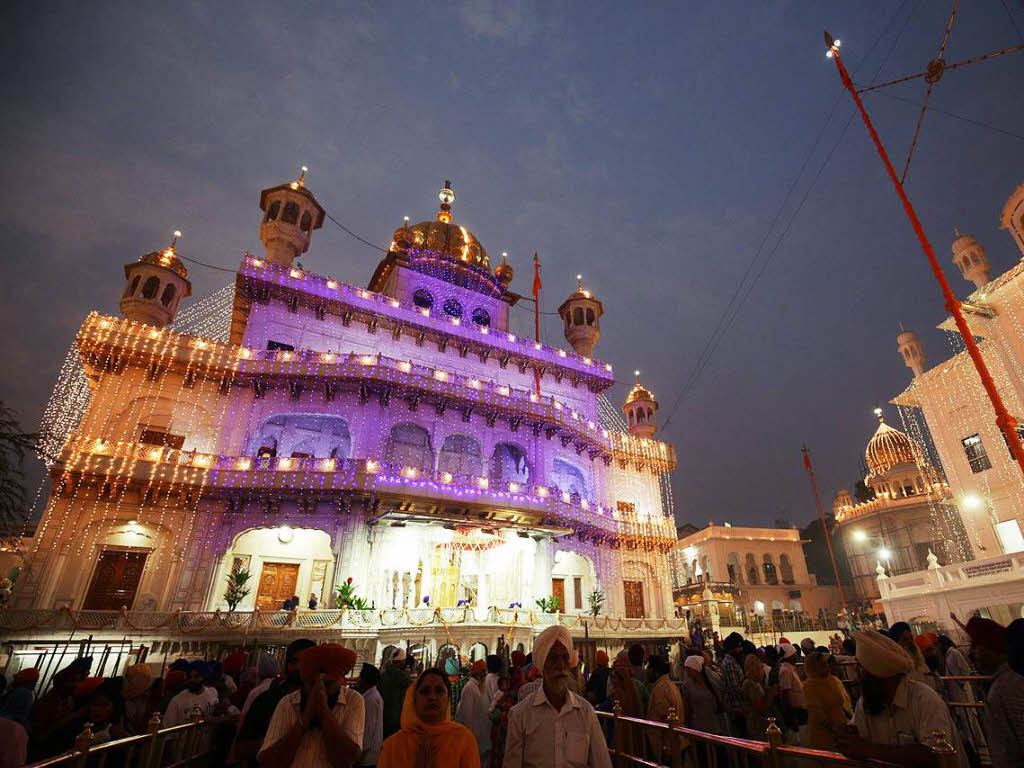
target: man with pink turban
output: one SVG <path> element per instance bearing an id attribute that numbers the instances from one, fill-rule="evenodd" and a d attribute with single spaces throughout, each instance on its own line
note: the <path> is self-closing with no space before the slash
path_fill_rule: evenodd
<path id="1" fill-rule="evenodd" d="M 564 627 L 558 625 L 547 628 L 535 638 L 532 654 L 535 666 L 542 671 L 542 684 L 535 692 L 519 701 L 510 711 L 504 764 L 518 768 L 536 768 L 566 765 L 611 768 L 610 756 L 595 713 L 588 702 L 570 688 L 571 670 L 577 660 L 570 632 Z"/>

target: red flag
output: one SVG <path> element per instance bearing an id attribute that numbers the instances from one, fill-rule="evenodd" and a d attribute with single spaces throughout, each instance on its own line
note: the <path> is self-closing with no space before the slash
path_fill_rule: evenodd
<path id="1" fill-rule="evenodd" d="M 534 277 L 532 291 L 534 297 L 538 298 L 540 290 L 542 289 L 542 284 L 540 276 L 540 272 L 539 259 L 537 253 L 534 254 Z"/>

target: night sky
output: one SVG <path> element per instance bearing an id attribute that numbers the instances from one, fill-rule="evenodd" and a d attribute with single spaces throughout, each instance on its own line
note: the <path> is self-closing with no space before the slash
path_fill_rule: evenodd
<path id="1" fill-rule="evenodd" d="M 0 396 L 34 429 L 68 346 L 89 309 L 116 313 L 125 262 L 167 244 L 172 229 L 183 229 L 180 254 L 234 270 L 246 249 L 260 254 L 258 191 L 288 180 L 306 163 L 309 186 L 329 212 L 367 240 L 386 246 L 404 214 L 416 221 L 433 217 L 440 183 L 450 177 L 456 191 L 455 220 L 478 235 L 495 263 L 506 249 L 518 273 L 512 287 L 527 294 L 532 252 L 542 255 L 545 311 L 553 311 L 582 275 L 606 307 L 596 356 L 614 363 L 621 383 L 608 394 L 619 405 L 637 367 L 661 402 L 664 423 L 842 90 L 834 64 L 824 57 L 823 27 L 842 39 L 844 58 L 860 83 L 918 72 L 935 54 L 949 13 L 947 2 L 522 3 L 502 0 L 464 4 L 305 3 L 13 3 L 2 24 L 0 245 L 3 259 Z M 770 524 L 778 516 L 802 523 L 815 514 L 799 453 L 803 440 L 813 449 L 827 506 L 837 485 L 855 482 L 860 454 L 876 425 L 870 409 L 901 391 L 910 378 L 894 347 L 900 322 L 922 334 L 930 364 L 950 355 L 938 289 L 859 118 L 842 133 L 854 107 L 843 95 L 760 257 L 767 256 L 805 193 L 806 200 L 726 335 L 661 435 L 677 447 L 676 506 L 680 521 Z M 1024 178 L 1024 52 L 947 73 L 933 92 L 932 106 L 1014 135 L 931 111 L 926 118 L 906 186 L 959 295 L 970 292 L 949 259 L 954 225 L 985 243 L 995 276 L 1021 257 L 1008 234 L 997 229 L 1003 201 Z M 1024 13 L 1020 0 L 963 3 L 945 57 L 951 62 L 1021 42 Z M 306 268 L 365 285 L 381 255 L 327 222 L 302 260 Z M 925 85 L 919 80 L 864 97 L 890 152 L 902 167 Z M 194 297 L 204 297 L 232 280 L 231 275 L 189 264 Z M 564 344 L 557 318 L 547 317 L 545 341 Z M 519 329 L 532 328 L 530 304 L 515 310 Z"/>

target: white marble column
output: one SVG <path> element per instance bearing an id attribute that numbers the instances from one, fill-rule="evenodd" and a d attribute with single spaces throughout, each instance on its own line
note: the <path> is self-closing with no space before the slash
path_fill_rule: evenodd
<path id="1" fill-rule="evenodd" d="M 524 608 L 533 606 L 533 601 L 550 596 L 551 592 L 551 576 L 553 561 L 552 542 L 548 537 L 538 540 L 533 564 L 532 595 L 529 606 L 524 605 Z"/>

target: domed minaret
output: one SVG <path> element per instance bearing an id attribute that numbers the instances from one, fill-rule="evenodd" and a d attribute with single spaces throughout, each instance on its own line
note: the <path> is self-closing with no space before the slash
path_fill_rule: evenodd
<path id="1" fill-rule="evenodd" d="M 656 415 L 659 405 L 653 394 L 640 383 L 640 371 L 635 371 L 636 383 L 629 393 L 622 408 L 629 431 L 634 437 L 653 438 L 657 430 L 657 420 Z"/>
<path id="2" fill-rule="evenodd" d="M 495 270 L 495 275 L 503 288 L 507 289 L 513 279 L 514 271 L 508 261 L 508 256 L 507 252 L 502 252 L 502 261 Z"/>
<path id="3" fill-rule="evenodd" d="M 558 311 L 564 322 L 564 333 L 568 342 L 579 355 L 592 358 L 594 347 L 600 337 L 600 318 L 603 313 L 603 304 L 594 297 L 590 291 L 584 288 L 581 275 L 577 275 L 578 286 L 576 291 L 572 294 L 559 306 Z"/>
<path id="4" fill-rule="evenodd" d="M 841 486 L 836 493 L 833 504 L 833 513 L 836 520 L 840 521 L 846 511 L 853 507 L 853 500 L 851 494 L 846 488 Z"/>
<path id="5" fill-rule="evenodd" d="M 901 331 L 897 337 L 898 350 L 903 359 L 906 366 L 912 370 L 915 380 L 923 374 L 926 359 L 923 347 L 916 333 L 907 330 L 901 325 Z"/>
<path id="6" fill-rule="evenodd" d="M 989 282 L 990 266 L 986 256 L 984 247 L 971 235 L 962 234 L 956 227 L 953 232 L 956 238 L 952 244 L 953 262 L 961 271 L 963 277 L 967 280 L 973 282 L 976 288 L 981 288 Z"/>
<path id="7" fill-rule="evenodd" d="M 299 178 L 291 182 L 263 190 L 260 197 L 260 209 L 265 212 L 260 228 L 260 238 L 266 249 L 266 257 L 268 261 L 290 267 L 294 259 L 308 250 L 312 230 L 322 228 L 325 212 L 305 184 L 304 176 L 308 169 L 303 165 Z"/>
<path id="8" fill-rule="evenodd" d="M 180 300 L 191 295 L 191 284 L 188 278 L 187 270 L 175 251 L 176 241 L 182 234 L 175 230 L 170 246 L 163 250 L 147 253 L 134 262 L 124 265 L 126 287 L 118 306 L 122 314 L 127 319 L 160 327 L 164 327 L 174 319 Z"/>

